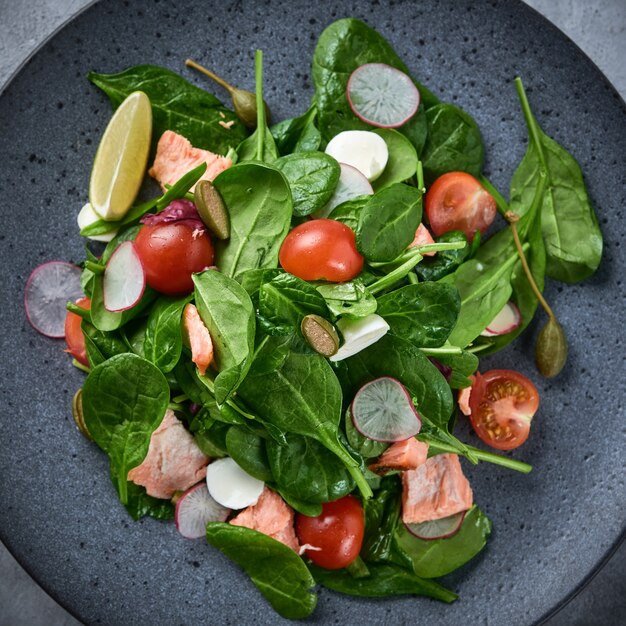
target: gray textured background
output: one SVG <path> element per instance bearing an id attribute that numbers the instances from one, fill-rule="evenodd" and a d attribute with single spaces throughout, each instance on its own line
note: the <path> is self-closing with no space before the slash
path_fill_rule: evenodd
<path id="1" fill-rule="evenodd" d="M 613 83 L 622 96 L 626 96 L 626 0 L 526 0 L 565 32 L 590 56 Z M 0 88 L 28 55 L 57 27 L 87 4 L 90 0 L 0 0 Z M 626 623 L 626 546 L 623 546 L 586 589 L 562 611 L 549 622 L 550 626 L 617 626 Z M 76 625 L 79 624 L 39 588 L 0 544 L 0 626 L 49 626 Z"/>

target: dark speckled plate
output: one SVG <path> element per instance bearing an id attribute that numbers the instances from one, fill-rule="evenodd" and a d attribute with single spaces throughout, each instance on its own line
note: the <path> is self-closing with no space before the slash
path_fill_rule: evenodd
<path id="1" fill-rule="evenodd" d="M 183 67 L 182 60 L 191 55 L 244 87 L 253 88 L 253 50 L 260 47 L 266 52 L 266 96 L 278 120 L 304 110 L 312 94 L 310 62 L 317 36 L 328 23 L 341 16 L 361 16 L 389 39 L 414 73 L 441 97 L 465 107 L 479 121 L 487 147 L 487 174 L 504 191 L 525 149 L 526 131 L 512 82 L 516 74 L 523 76 L 533 108 L 547 133 L 568 148 L 581 163 L 606 240 L 606 252 L 598 273 L 584 284 L 566 288 L 551 283 L 546 287 L 571 340 L 571 357 L 563 374 L 552 383 L 538 379 L 531 361 L 535 324 L 516 346 L 489 360 L 489 366 L 513 366 L 535 378 L 543 400 L 530 442 L 514 455 L 534 464 L 534 473 L 524 476 L 487 465 L 468 469 L 477 501 L 494 521 L 494 533 L 484 554 L 446 581 L 462 598 L 449 607 L 419 597 L 373 602 L 322 592 L 313 623 L 398 623 L 523 625 L 537 623 L 573 594 L 619 541 L 626 517 L 626 490 L 624 484 L 624 309 L 626 119 L 624 105 L 598 69 L 561 33 L 522 3 L 443 0 L 317 3 L 309 1 L 221 2 L 169 0 L 101 1 L 74 20 L 44 46 L 21 71 L 0 98 L 1 295 L 3 416 L 0 420 L 0 532 L 2 540 L 45 589 L 84 622 L 114 624 L 279 623 L 278 619 L 242 573 L 207 544 L 180 539 L 173 525 L 146 520 L 133 524 L 119 503 L 110 484 L 106 457 L 79 434 L 72 422 L 70 402 L 83 377 L 70 366 L 60 343 L 40 337 L 27 323 L 22 306 L 23 287 L 30 270 L 45 259 L 81 260 L 83 246 L 74 219 L 85 198 L 96 145 L 112 111 L 104 96 L 84 79 L 88 70 L 117 71 L 135 63 L 160 63 L 212 89 Z"/>

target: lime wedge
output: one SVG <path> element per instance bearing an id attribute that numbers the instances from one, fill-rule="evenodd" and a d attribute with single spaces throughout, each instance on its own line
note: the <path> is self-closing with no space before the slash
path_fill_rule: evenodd
<path id="1" fill-rule="evenodd" d="M 90 179 L 89 200 L 96 213 L 104 220 L 118 220 L 124 217 L 137 195 L 145 173 L 150 146 L 152 127 L 152 111 L 148 96 L 140 90 L 130 94 L 116 110 L 103 135 L 97 150 Z"/>

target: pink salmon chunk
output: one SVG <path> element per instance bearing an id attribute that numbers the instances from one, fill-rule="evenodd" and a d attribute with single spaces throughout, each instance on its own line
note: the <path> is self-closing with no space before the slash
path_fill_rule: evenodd
<path id="1" fill-rule="evenodd" d="M 407 471 L 402 474 L 403 491 L 402 502 L 402 520 L 408 524 L 419 523 L 444 518 L 469 509 L 472 505 L 473 501 L 472 491 L 468 481 L 462 471 L 458 455 L 447 453 L 434 456 L 430 458 L 416 469 Z"/>
<path id="2" fill-rule="evenodd" d="M 176 491 L 184 491 L 206 477 L 206 467 L 209 461 L 208 457 L 204 455 L 182 423 L 177 419 L 172 410 L 167 410 L 161 424 L 152 434 L 147 455 L 143 462 L 129 472 L 128 479 L 138 485 L 145 487 L 147 494 L 155 498 L 170 499 Z"/>
<path id="3" fill-rule="evenodd" d="M 188 303 L 183 312 L 183 325 L 185 336 L 189 343 L 192 355 L 192 362 L 195 363 L 201 375 L 205 374 L 208 367 L 211 363 L 213 359 L 213 345 L 209 331 L 204 324 L 194 304 Z"/>
<path id="4" fill-rule="evenodd" d="M 370 465 L 369 469 L 374 472 L 383 475 L 390 471 L 398 470 L 403 471 L 415 469 L 427 460 L 428 448 L 428 444 L 419 441 L 413 437 L 406 440 L 394 443 L 385 451 L 375 463 Z"/>

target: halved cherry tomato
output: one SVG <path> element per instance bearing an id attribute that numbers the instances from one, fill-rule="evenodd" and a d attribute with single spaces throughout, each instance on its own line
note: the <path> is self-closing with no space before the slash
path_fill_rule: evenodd
<path id="1" fill-rule="evenodd" d="M 181 221 L 142 226 L 135 240 L 135 246 L 146 273 L 147 284 L 158 292 L 168 295 L 185 295 L 193 290 L 192 273 L 201 271 L 213 264 L 214 254 L 213 245 L 206 231 L 198 232 L 190 225 Z"/>
<path id="2" fill-rule="evenodd" d="M 469 402 L 471 411 L 470 420 L 475 431 L 483 442 L 498 450 L 508 450 L 516 448 L 525 442 L 529 434 L 531 421 L 539 405 L 539 394 L 534 384 L 524 375 L 512 370 L 491 370 L 483 374 L 476 372 L 476 379 L 472 387 Z"/>
<path id="3" fill-rule="evenodd" d="M 432 230 L 437 237 L 449 231 L 462 230 L 470 241 L 475 234 L 479 230 L 483 235 L 496 217 L 496 201 L 484 188 L 476 178 L 466 172 L 449 172 L 436 179 L 427 192 L 424 201 L 425 210 Z"/>
<path id="4" fill-rule="evenodd" d="M 67 352 L 73 356 L 77 361 L 89 368 L 89 363 L 86 352 L 85 339 L 81 327 L 82 318 L 78 314 L 68 311 L 66 315 L 64 328 L 65 332 L 65 339 L 67 346 Z M 80 307 L 87 310 L 90 308 L 90 298 L 84 297 L 77 300 L 76 304 Z"/>
<path id="5" fill-rule="evenodd" d="M 304 280 L 324 280 L 332 282 L 344 282 L 355 278 L 362 270 L 364 261 L 356 246 L 355 234 L 349 227 L 335 220 L 327 219 L 316 219 L 298 225 L 287 235 L 280 249 L 279 258 L 281 266 L 288 272 Z"/>
<path id="6" fill-rule="evenodd" d="M 305 554 L 318 566 L 331 570 L 343 568 L 353 562 L 359 554 L 362 545 L 364 533 L 364 513 L 361 504 L 354 496 L 349 495 L 335 501 L 323 504 L 321 514 L 316 517 L 311 517 L 301 514 L 297 515 L 295 523 L 296 532 L 300 545 L 308 544 L 318 549 L 305 550 Z"/>

